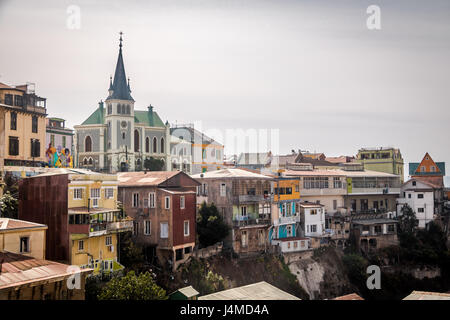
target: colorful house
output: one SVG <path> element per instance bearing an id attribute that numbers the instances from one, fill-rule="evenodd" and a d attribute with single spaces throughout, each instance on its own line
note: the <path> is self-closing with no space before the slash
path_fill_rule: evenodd
<path id="1" fill-rule="evenodd" d="M 381 147 L 379 148 L 361 148 L 358 152 L 356 158 L 356 162 L 361 163 L 365 170 L 377 171 L 396 175 L 400 176 L 401 184 L 404 180 L 404 164 L 400 149 L 396 148 L 385 148 Z"/>
<path id="2" fill-rule="evenodd" d="M 47 162 L 49 167 L 66 168 L 73 168 L 73 130 L 65 127 L 65 120 L 58 118 L 46 118 L 46 148 L 47 148 L 46 152 Z"/>
<path id="3" fill-rule="evenodd" d="M 53 260 L 80 266 L 82 268 L 93 268 L 95 273 L 106 273 L 122 269 L 121 265 L 118 260 L 118 245 L 120 233 L 124 231 L 131 231 L 133 226 L 131 219 L 125 218 L 122 212 L 118 207 L 118 185 L 117 176 L 97 173 L 80 169 L 53 169 L 46 173 L 21 180 L 19 184 L 19 217 L 28 221 L 46 224 L 48 226 L 46 259 Z"/>

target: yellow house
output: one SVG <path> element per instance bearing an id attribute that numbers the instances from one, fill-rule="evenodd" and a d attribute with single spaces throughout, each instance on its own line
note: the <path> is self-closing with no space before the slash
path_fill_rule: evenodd
<path id="1" fill-rule="evenodd" d="M 71 263 L 86 268 L 94 268 L 94 273 L 115 271 L 123 268 L 118 261 L 118 238 L 121 231 L 131 231 L 133 226 L 132 220 L 122 217 L 122 213 L 118 206 L 117 196 L 118 194 L 118 183 L 116 175 L 102 174 L 92 172 L 85 174 L 71 174 L 69 179 L 68 194 L 68 206 L 70 241 L 71 243 Z"/>
<path id="2" fill-rule="evenodd" d="M 20 254 L 26 256 L 32 257 L 36 259 L 45 259 L 45 241 L 47 226 L 45 225 L 26 221 L 7 218 L 0 218 L 0 252 L 8 252 Z"/>
<path id="3" fill-rule="evenodd" d="M 273 182 L 274 190 L 274 202 L 286 200 L 299 200 L 300 196 L 299 179 L 297 178 L 279 178 Z"/>
<path id="4" fill-rule="evenodd" d="M 38 162 L 45 161 L 46 115 L 46 99 L 35 95 L 33 84 L 29 84 L 13 87 L 0 82 L 0 144 L 3 150 L 0 154 L 0 170 L 3 165 L 18 166 L 33 166 Z"/>

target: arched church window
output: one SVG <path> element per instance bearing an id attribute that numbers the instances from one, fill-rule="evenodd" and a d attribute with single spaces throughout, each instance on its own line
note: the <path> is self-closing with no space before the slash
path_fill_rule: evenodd
<path id="1" fill-rule="evenodd" d="M 130 111 L 130 105 L 129 106 L 128 104 L 126 108 L 127 114 L 131 114 Z"/>
<path id="2" fill-rule="evenodd" d="M 155 136 L 153 139 L 153 153 L 157 153 L 157 140 Z"/>
<path id="3" fill-rule="evenodd" d="M 112 105 L 110 104 L 108 104 L 108 114 L 111 114 L 112 112 Z"/>
<path id="4" fill-rule="evenodd" d="M 162 153 L 166 152 L 164 150 L 164 139 L 162 136 L 161 141 L 161 149 L 160 147 L 161 153 Z"/>
<path id="5" fill-rule="evenodd" d="M 122 105 L 122 114 L 126 114 L 126 106 L 124 105 Z"/>
<path id="6" fill-rule="evenodd" d="M 87 136 L 85 139 L 85 152 L 92 152 L 92 141 L 90 136 Z"/>
<path id="7" fill-rule="evenodd" d="M 149 137 L 146 137 L 145 148 L 145 152 L 148 153 L 150 152 L 150 142 Z"/>
<path id="8" fill-rule="evenodd" d="M 93 163 L 93 159 L 91 158 L 89 158 L 89 165 L 92 165 Z"/>
<path id="9" fill-rule="evenodd" d="M 117 107 L 117 113 L 120 114 L 121 112 L 121 104 L 118 104 Z"/>
<path id="10" fill-rule="evenodd" d="M 126 134 L 125 136 L 125 132 L 123 132 L 122 135 L 122 139 L 125 140 Z"/>
<path id="11" fill-rule="evenodd" d="M 86 165 L 88 164 L 88 162 L 87 158 L 84 158 L 83 160 L 83 164 Z"/>
<path id="12" fill-rule="evenodd" d="M 135 152 L 139 152 L 139 134 L 138 130 L 135 130 L 134 135 L 134 150 Z"/>

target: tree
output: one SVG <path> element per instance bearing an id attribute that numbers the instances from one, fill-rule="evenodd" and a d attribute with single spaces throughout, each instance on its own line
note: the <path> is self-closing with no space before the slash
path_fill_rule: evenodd
<path id="1" fill-rule="evenodd" d="M 222 217 L 219 214 L 217 207 L 212 203 L 211 205 L 207 205 L 204 201 L 199 211 L 199 214 L 197 222 L 197 232 L 199 237 L 199 241 L 201 246 L 206 247 L 214 244 L 223 240 L 229 233 L 229 229 L 228 225 L 224 222 Z"/>
<path id="2" fill-rule="evenodd" d="M 150 171 L 162 171 L 164 167 L 165 164 L 163 160 L 152 157 L 151 157 L 144 160 L 144 168 Z"/>
<path id="3" fill-rule="evenodd" d="M 166 291 L 156 284 L 151 274 L 147 272 L 136 275 L 134 271 L 129 271 L 126 276 L 113 278 L 102 290 L 98 297 L 99 300 L 163 300 L 167 299 Z"/>
<path id="4" fill-rule="evenodd" d="M 144 264 L 145 260 L 142 247 L 138 246 L 132 241 L 131 232 L 127 232 L 125 233 L 120 233 L 120 261 L 126 268 L 131 270 L 138 271 L 142 269 Z"/>
<path id="5" fill-rule="evenodd" d="M 402 214 L 399 218 L 399 224 L 400 232 L 403 233 L 411 235 L 413 234 L 415 230 L 418 225 L 418 219 L 416 218 L 416 214 L 408 204 L 404 204 L 402 208 L 401 209 Z"/>
<path id="6" fill-rule="evenodd" d="M 0 217 L 17 219 L 18 217 L 18 200 L 14 197 L 11 195 L 9 191 L 7 191 L 0 199 Z"/>

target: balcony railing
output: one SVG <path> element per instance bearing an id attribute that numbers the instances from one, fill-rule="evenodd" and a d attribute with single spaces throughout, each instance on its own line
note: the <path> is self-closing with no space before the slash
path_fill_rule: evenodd
<path id="1" fill-rule="evenodd" d="M 271 223 L 270 219 L 259 219 L 260 218 L 256 219 L 238 220 L 233 220 L 233 227 L 242 227 L 252 225 L 270 225 Z"/>
<path id="2" fill-rule="evenodd" d="M 274 222 L 275 225 L 286 224 L 295 223 L 300 222 L 300 216 L 288 216 L 286 217 L 280 217 L 276 220 Z"/>
<path id="3" fill-rule="evenodd" d="M 269 195 L 239 195 L 238 198 L 240 203 L 257 202 L 269 201 L 271 200 Z"/>
<path id="4" fill-rule="evenodd" d="M 131 220 L 127 221 L 113 222 L 107 224 L 107 231 L 110 232 L 119 232 L 132 231 L 133 229 L 133 221 Z"/>

